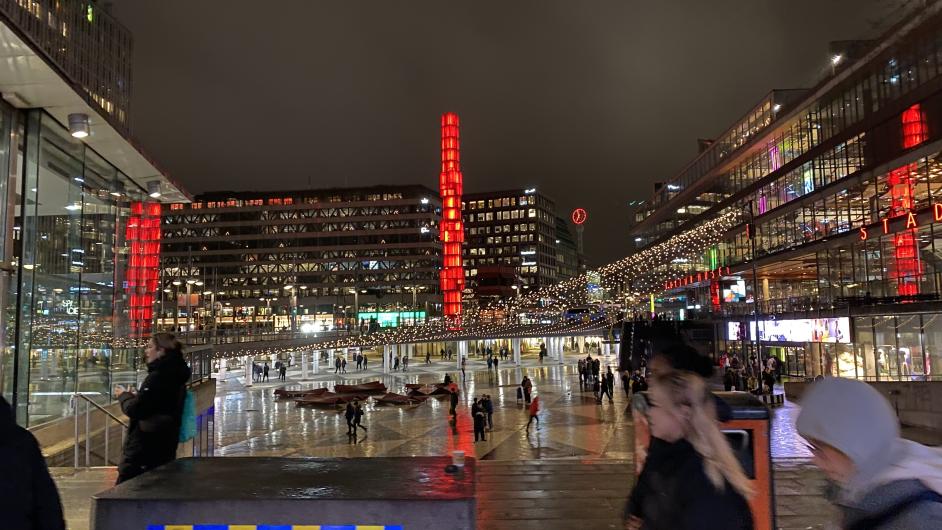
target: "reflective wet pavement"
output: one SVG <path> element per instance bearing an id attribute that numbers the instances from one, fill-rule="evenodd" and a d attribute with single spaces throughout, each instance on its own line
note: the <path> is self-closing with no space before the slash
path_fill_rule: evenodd
<path id="1" fill-rule="evenodd" d="M 298 408 L 291 401 L 275 401 L 272 390 L 284 385 L 276 381 L 245 387 L 234 373 L 218 382 L 216 404 L 216 454 L 220 456 L 307 456 L 338 457 L 444 455 L 457 448 L 481 459 L 480 476 L 488 487 L 479 491 L 479 529 L 537 528 L 547 530 L 578 527 L 617 528 L 623 505 L 633 483 L 632 427 L 627 398 L 618 381 L 613 403 L 597 404 L 590 392 L 580 392 L 575 365 L 540 364 L 534 359 L 525 359 L 523 367 L 488 371 L 479 360 L 470 362 L 467 381 L 462 381 L 453 363 L 433 362 L 432 366 L 414 365 L 408 371 L 385 376 L 376 372 L 337 374 L 325 370 L 300 383 L 297 370 L 289 371 L 289 388 L 313 388 L 381 379 L 391 391 L 404 393 L 403 384 L 440 382 L 446 372 L 457 378 L 462 390 L 457 426 L 448 422 L 448 402 L 434 398 L 415 406 L 385 407 L 367 403 L 365 421 L 368 432 L 355 439 L 347 436 L 344 415 L 333 410 Z M 778 528 L 793 529 L 826 528 L 835 515 L 823 496 L 824 478 L 808 461 L 809 454 L 793 428 L 799 407 L 790 404 L 774 409 L 772 435 Z M 113 483 L 113 470 L 72 473 L 69 469 L 53 471 L 62 491 L 71 530 L 87 530 L 88 495 Z M 487 441 L 475 443 L 469 414 L 471 398 L 490 393 L 495 403 L 494 431 L 487 433 Z M 530 377 L 544 406 L 540 428 L 526 432 L 527 412 L 516 400 L 516 389 L 524 373 Z"/>
<path id="2" fill-rule="evenodd" d="M 408 372 L 384 375 L 373 372 L 363 375 L 349 371 L 345 374 L 322 373 L 305 382 L 296 382 L 297 372 L 289 372 L 288 388 L 315 388 L 376 380 L 380 380 L 393 392 L 404 394 L 406 383 L 440 383 L 447 371 L 458 382 L 461 390 L 457 424 L 449 422 L 447 397 L 434 397 L 419 405 L 403 406 L 382 406 L 367 402 L 364 424 L 369 431 L 354 438 L 347 436 L 344 415 L 332 409 L 297 408 L 293 402 L 276 400 L 272 391 L 283 384 L 274 381 L 245 388 L 236 376 L 218 383 L 216 405 L 216 454 L 223 456 L 432 456 L 449 454 L 451 450 L 460 449 L 483 460 L 508 460 L 579 457 L 630 458 L 632 439 L 630 415 L 626 414 L 628 399 L 618 383 L 614 403 L 598 405 L 590 392 L 580 392 L 575 365 L 543 364 L 526 359 L 522 368 L 483 369 L 480 360 L 469 363 L 467 378 L 463 379 L 452 363 L 436 362 L 429 366 L 411 366 Z M 471 399 L 488 393 L 494 403 L 493 430 L 487 433 L 487 440 L 475 443 L 470 413 Z M 528 418 L 526 406 L 517 400 L 517 387 L 525 374 L 530 377 L 543 408 L 538 429 L 535 423 L 528 434 L 525 428 Z"/>

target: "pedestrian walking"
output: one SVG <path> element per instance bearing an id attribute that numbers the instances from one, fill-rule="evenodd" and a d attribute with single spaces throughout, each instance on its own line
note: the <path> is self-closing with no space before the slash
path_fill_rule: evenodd
<path id="1" fill-rule="evenodd" d="M 407 354 L 406 356 L 403 357 L 402 362 L 402 370 L 403 372 L 407 371 L 409 362 L 409 358 Z"/>
<path id="2" fill-rule="evenodd" d="M 449 361 L 453 359 L 453 350 L 449 348 L 447 351 L 447 358 Z"/>
<path id="3" fill-rule="evenodd" d="M 440 351 L 440 360 L 445 360 L 446 356 L 446 353 L 444 348 L 443 347 Z"/>
<path id="4" fill-rule="evenodd" d="M 473 418 L 473 423 L 475 442 L 479 441 L 486 441 L 485 432 L 486 414 L 478 398 L 474 398 L 471 409 L 471 413 Z"/>
<path id="5" fill-rule="evenodd" d="M 367 355 L 365 354 L 362 355 L 363 369 L 364 371 L 367 370 L 368 366 L 368 362 Z"/>
<path id="6" fill-rule="evenodd" d="M 813 384 L 803 396 L 796 426 L 799 433 L 809 444 L 815 463 L 838 488 L 833 498 L 842 515 L 842 527 L 848 529 L 901 530 L 906 529 L 942 528 L 942 452 L 901 438 L 899 421 L 891 403 L 869 384 L 855 380 L 833 377 L 827 377 Z"/>
<path id="7" fill-rule="evenodd" d="M 264 363 L 263 372 L 263 382 L 267 382 L 269 379 L 269 366 L 266 361 L 266 363 Z"/>
<path id="8" fill-rule="evenodd" d="M 346 373 L 346 369 L 347 361 L 345 357 L 344 356 L 341 360 L 341 373 Z"/>
<path id="9" fill-rule="evenodd" d="M 117 483 L 121 483 L 175 459 L 182 420 L 186 389 L 191 373 L 182 355 L 182 346 L 173 334 L 157 333 L 151 338 L 145 351 L 148 374 L 142 383 L 138 392 L 132 392 L 119 385 L 114 392 L 123 412 L 130 420 L 123 448 L 123 460 L 119 466 Z"/>
<path id="10" fill-rule="evenodd" d="M 488 370 L 491 370 L 493 366 L 493 358 L 490 356 L 488 356 L 486 361 Z"/>
<path id="11" fill-rule="evenodd" d="M 650 452 L 626 507 L 626 528 L 637 529 L 642 528 L 661 529 L 720 528 L 734 530 L 753 529 L 753 519 L 747 500 L 753 493 L 750 483 L 719 426 L 716 414 L 715 399 L 700 376 L 687 371 L 669 370 L 657 372 L 648 397 L 651 403 L 648 414 L 652 443 L 657 439 L 659 446 L 655 452 Z"/>
<path id="12" fill-rule="evenodd" d="M 543 359 L 547 354 L 547 349 L 545 343 L 541 343 L 540 345 L 539 354 L 539 361 L 542 365 Z"/>
<path id="13" fill-rule="evenodd" d="M 287 368 L 285 364 L 282 364 L 280 368 L 280 379 L 282 382 L 286 382 L 286 376 Z"/>
<path id="14" fill-rule="evenodd" d="M 535 395 L 529 405 L 528 411 L 529 415 L 528 424 L 527 422 L 526 429 L 528 434 L 530 426 L 535 418 L 537 425 L 537 431 L 540 427 L 540 421 L 538 415 L 540 407 L 539 400 L 539 396 Z"/>
<path id="15" fill-rule="evenodd" d="M 347 423 L 348 430 L 347 434 L 351 435 L 355 434 L 354 418 L 355 414 L 355 410 L 354 406 L 352 402 L 348 402 L 346 406 L 345 414 L 345 418 Z"/>
<path id="16" fill-rule="evenodd" d="M 610 404 L 613 402 L 613 398 L 615 377 L 613 372 L 610 366 L 607 368 L 606 381 L 606 390 Z"/>
<path id="17" fill-rule="evenodd" d="M 523 390 L 525 405 L 531 405 L 531 399 L 532 383 L 528 376 L 524 376 L 523 381 L 522 379 L 521 386 Z"/>
<path id="18" fill-rule="evenodd" d="M 430 365 L 432 364 L 431 359 L 431 352 L 429 351 L 428 350 L 426 354 L 425 363 L 426 365 Z"/>
<path id="19" fill-rule="evenodd" d="M 493 402 L 490 395 L 486 394 L 483 397 L 483 406 L 487 421 L 487 428 L 489 431 L 493 431 L 493 412 L 494 414 Z"/>
<path id="20" fill-rule="evenodd" d="M 355 436 L 358 428 L 364 430 L 362 431 L 367 432 L 367 428 L 363 425 L 362 426 L 363 417 L 365 413 L 359 401 L 354 401 L 354 426 L 353 431 Z"/>
<path id="21" fill-rule="evenodd" d="M 358 371 L 363 369 L 362 368 L 362 355 L 358 353 L 355 358 L 356 360 L 356 367 Z"/>
<path id="22" fill-rule="evenodd" d="M 335 374 L 336 374 L 340 373 L 341 365 L 341 360 L 340 356 L 337 356 L 334 361 L 335 367 Z"/>
<path id="23" fill-rule="evenodd" d="M 631 384 L 628 370 L 622 370 L 621 375 L 621 380 L 626 397 L 630 396 L 630 388 Z"/>
<path id="24" fill-rule="evenodd" d="M 459 401 L 458 391 L 455 387 L 451 390 L 450 401 L 450 405 L 449 414 L 455 422 L 457 419 L 457 408 Z M 448 377 L 446 373 L 446 378 Z"/>
<path id="25" fill-rule="evenodd" d="M 400 356 L 398 355 L 396 355 L 394 359 L 394 364 L 393 369 L 396 371 L 398 371 L 400 366 Z"/>
<path id="26" fill-rule="evenodd" d="M 0 514 L 2 514 L 4 528 L 31 530 L 66 530 L 60 497 L 35 437 L 27 430 L 16 424 L 11 405 L 0 395 L 0 473 L 3 483 L 3 495 L 0 495 Z"/>
<path id="27" fill-rule="evenodd" d="M 466 380 L 466 367 L 467 357 L 462 357 L 461 362 L 461 368 L 462 378 Z"/>
<path id="28" fill-rule="evenodd" d="M 499 360 L 496 356 L 493 360 L 493 365 L 496 372 L 497 368 L 498 370 Z"/>

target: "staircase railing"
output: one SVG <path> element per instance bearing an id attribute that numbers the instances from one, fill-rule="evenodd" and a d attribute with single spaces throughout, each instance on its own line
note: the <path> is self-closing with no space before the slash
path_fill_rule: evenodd
<path id="1" fill-rule="evenodd" d="M 121 430 L 121 445 L 123 446 L 129 424 L 96 402 L 90 397 L 81 393 L 75 393 L 72 397 L 72 404 L 74 416 L 74 468 L 91 467 L 92 457 L 92 441 L 99 432 L 93 430 L 92 412 L 96 410 L 101 413 L 104 426 L 100 432 L 104 437 L 102 461 L 105 466 L 112 465 L 110 458 L 110 441 L 112 428 L 116 422 Z M 84 466 L 81 465 L 81 447 L 84 436 Z M 84 432 L 81 426 L 83 416 L 84 418 Z"/>

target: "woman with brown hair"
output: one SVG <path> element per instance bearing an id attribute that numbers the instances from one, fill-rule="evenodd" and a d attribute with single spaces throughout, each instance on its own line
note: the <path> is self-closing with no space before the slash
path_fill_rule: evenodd
<path id="1" fill-rule="evenodd" d="M 719 426 L 716 415 L 716 403 L 701 377 L 686 371 L 667 371 L 655 375 L 648 396 L 649 406 L 648 419 L 652 437 L 660 440 L 662 445 L 656 453 L 649 455 L 629 502 L 626 528 L 665 529 L 678 530 L 700 528 L 742 530 L 753 528 L 753 519 L 746 499 L 752 494 L 750 484 Z"/>
<path id="2" fill-rule="evenodd" d="M 116 387 L 115 394 L 130 422 L 123 450 L 123 460 L 119 467 L 118 483 L 126 481 L 149 470 L 175 460 L 186 392 L 186 384 L 192 374 L 182 355 L 182 346 L 173 334 L 159 333 L 154 335 L 145 351 L 148 374 L 137 392 L 130 392 L 120 386 Z"/>

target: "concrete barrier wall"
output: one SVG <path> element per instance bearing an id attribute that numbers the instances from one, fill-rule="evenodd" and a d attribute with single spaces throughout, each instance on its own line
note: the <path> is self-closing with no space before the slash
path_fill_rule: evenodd
<path id="1" fill-rule="evenodd" d="M 902 424 L 908 426 L 926 428 L 936 430 L 942 430 L 942 381 L 924 382 L 884 382 L 869 382 L 873 387 L 886 397 L 896 410 Z M 803 382 L 784 382 L 786 397 L 790 400 L 800 402 L 801 397 L 811 383 Z"/>

